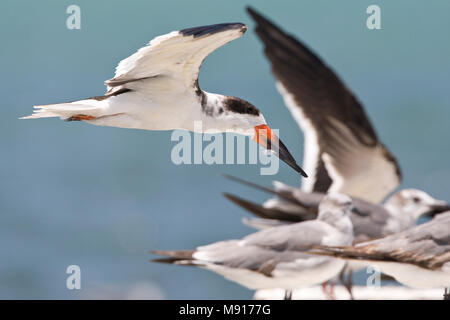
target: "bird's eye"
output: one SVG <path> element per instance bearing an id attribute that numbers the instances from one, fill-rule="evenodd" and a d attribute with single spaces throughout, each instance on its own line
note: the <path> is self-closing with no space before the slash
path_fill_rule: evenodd
<path id="1" fill-rule="evenodd" d="M 412 199 L 414 203 L 416 203 L 420 202 L 420 198 L 416 197 L 413 197 Z"/>

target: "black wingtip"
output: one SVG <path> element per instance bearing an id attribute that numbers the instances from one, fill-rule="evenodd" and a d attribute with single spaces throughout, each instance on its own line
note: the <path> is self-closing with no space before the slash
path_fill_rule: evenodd
<path id="1" fill-rule="evenodd" d="M 203 36 L 221 32 L 229 30 L 238 29 L 243 33 L 247 30 L 247 26 L 242 23 L 237 22 L 235 23 L 226 23 L 210 25 L 183 29 L 178 32 L 185 36 L 192 36 L 195 38 Z"/>
<path id="2" fill-rule="evenodd" d="M 303 206 L 303 204 L 296 200 L 292 195 L 272 189 L 271 188 L 256 184 L 245 180 L 228 174 L 223 174 L 224 177 L 231 180 L 248 186 L 265 192 L 271 194 L 275 195 L 294 204 L 298 205 Z"/>
<path id="3" fill-rule="evenodd" d="M 246 10 L 250 16 L 251 15 L 253 18 L 257 17 L 261 17 L 261 16 L 253 7 L 249 6 L 248 7 L 247 5 Z"/>
<path id="4" fill-rule="evenodd" d="M 228 174 L 223 174 L 224 177 L 230 180 L 240 183 L 259 190 L 272 194 L 277 195 L 278 193 L 276 190 L 248 181 L 245 180 Z"/>
<path id="5" fill-rule="evenodd" d="M 256 11 L 250 6 L 246 6 L 246 11 L 250 14 L 252 14 Z"/>
<path id="6" fill-rule="evenodd" d="M 271 26 L 273 25 L 270 21 L 257 11 L 253 8 L 251 6 L 247 6 L 246 9 L 248 13 L 252 18 L 256 22 L 259 24 L 266 24 Z"/>
<path id="7" fill-rule="evenodd" d="M 229 200 L 239 206 L 243 208 L 249 210 L 247 211 L 255 212 L 255 211 L 259 212 L 262 210 L 256 210 L 254 209 L 259 209 L 263 208 L 259 205 L 243 199 L 237 196 L 233 195 L 229 193 L 224 192 L 223 195 L 224 196 Z"/>
<path id="8" fill-rule="evenodd" d="M 243 199 L 234 195 L 227 193 L 223 193 L 224 196 L 229 200 L 238 206 L 250 212 L 259 217 L 266 219 L 274 219 L 271 214 L 270 214 L 272 210 L 271 209 L 267 209 L 260 205 Z"/>

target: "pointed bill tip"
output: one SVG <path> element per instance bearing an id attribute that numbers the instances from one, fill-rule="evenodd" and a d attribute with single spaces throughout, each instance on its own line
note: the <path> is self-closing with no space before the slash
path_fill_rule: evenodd
<path id="1" fill-rule="evenodd" d="M 301 174 L 303 177 L 307 178 L 308 176 L 304 170 L 294 161 L 289 160 L 291 159 L 285 159 L 287 158 L 280 157 L 281 161 L 282 159 L 283 161 L 297 172 Z"/>
<path id="2" fill-rule="evenodd" d="M 298 165 L 297 163 L 292 164 L 294 165 L 290 165 L 291 167 L 303 176 L 303 177 L 308 178 L 308 176 L 306 172 L 299 166 Z"/>
<path id="3" fill-rule="evenodd" d="M 274 147 L 275 151 L 280 159 L 292 168 L 297 172 L 301 174 L 303 177 L 307 178 L 308 176 L 304 170 L 299 166 L 287 148 L 281 141 L 282 140 L 278 140 L 279 144 L 277 146 L 272 143 L 273 148 Z"/>
<path id="4" fill-rule="evenodd" d="M 445 212 L 449 212 L 450 210 L 450 203 L 446 203 L 443 201 L 442 203 L 430 206 L 429 211 L 424 214 L 424 216 L 431 217 L 435 217 L 435 216 Z"/>

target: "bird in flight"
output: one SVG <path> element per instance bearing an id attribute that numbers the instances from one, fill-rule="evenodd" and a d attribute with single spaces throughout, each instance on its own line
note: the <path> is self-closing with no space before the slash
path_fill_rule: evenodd
<path id="1" fill-rule="evenodd" d="M 288 150 L 268 126 L 262 114 L 254 105 L 240 98 L 206 92 L 200 89 L 198 81 L 199 69 L 204 59 L 214 50 L 243 35 L 248 28 L 242 23 L 226 23 L 185 29 L 154 38 L 150 43 L 119 63 L 116 69 L 114 78 L 106 81 L 107 91 L 105 95 L 69 102 L 36 106 L 33 114 L 21 119 L 29 119 L 55 117 L 68 121 L 83 121 L 96 125 L 149 130 L 167 130 L 182 129 L 190 131 L 199 130 L 195 124 L 199 120 L 202 124 L 200 131 L 233 132 L 250 136 L 262 146 L 269 150 L 303 176 L 307 177 Z"/>
<path id="2" fill-rule="evenodd" d="M 316 54 L 298 39 L 287 33 L 253 9 L 248 7 L 248 12 L 257 25 L 255 31 L 264 46 L 264 54 L 270 63 L 273 75 L 276 79 L 276 86 L 293 117 L 303 132 L 304 138 L 303 166 L 310 177 L 302 181 L 302 190 L 306 192 L 339 192 L 375 203 L 379 203 L 398 186 L 401 180 L 400 168 L 395 157 L 380 140 L 360 101 L 331 68 Z"/>

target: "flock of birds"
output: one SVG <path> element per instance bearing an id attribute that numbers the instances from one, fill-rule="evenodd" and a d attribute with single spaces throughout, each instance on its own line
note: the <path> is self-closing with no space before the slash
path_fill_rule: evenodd
<path id="1" fill-rule="evenodd" d="M 359 101 L 332 70 L 314 53 L 297 39 L 283 31 L 253 9 L 247 8 L 256 25 L 256 33 L 264 45 L 264 53 L 271 64 L 277 87 L 285 103 L 304 134 L 304 171 L 298 165 L 285 146 L 272 132 L 260 111 L 250 103 L 239 98 L 206 92 L 199 88 L 198 74 L 202 62 L 212 51 L 243 35 L 248 28 L 242 23 L 229 23 L 180 30 L 155 38 L 146 46 L 118 64 L 114 78 L 106 81 L 107 91 L 105 95 L 65 103 L 37 106 L 35 112 L 26 118 L 57 117 L 69 121 L 83 121 L 96 125 L 153 130 L 183 129 L 194 131 L 194 121 L 202 121 L 204 130 L 245 132 L 261 145 L 272 152 L 303 176 L 301 189 L 275 181 L 274 188 L 262 186 L 234 177 L 229 178 L 275 196 L 261 205 L 231 194 L 224 194 L 228 199 L 257 217 L 244 219 L 244 223 L 259 230 L 241 239 L 222 241 L 188 250 L 151 251 L 165 257 L 153 261 L 204 268 L 253 290 L 279 288 L 286 290 L 285 299 L 291 299 L 293 289 L 322 284 L 325 292 L 328 282 L 338 277 L 352 295 L 352 272 L 371 265 L 377 265 L 382 272 L 407 286 L 417 288 L 444 288 L 444 298 L 450 299 L 446 286 L 450 286 L 450 205 L 416 189 L 400 190 L 385 200 L 401 183 L 401 172 L 395 157 L 378 138 Z M 417 226 L 417 220 L 425 215 L 432 218 Z"/>

